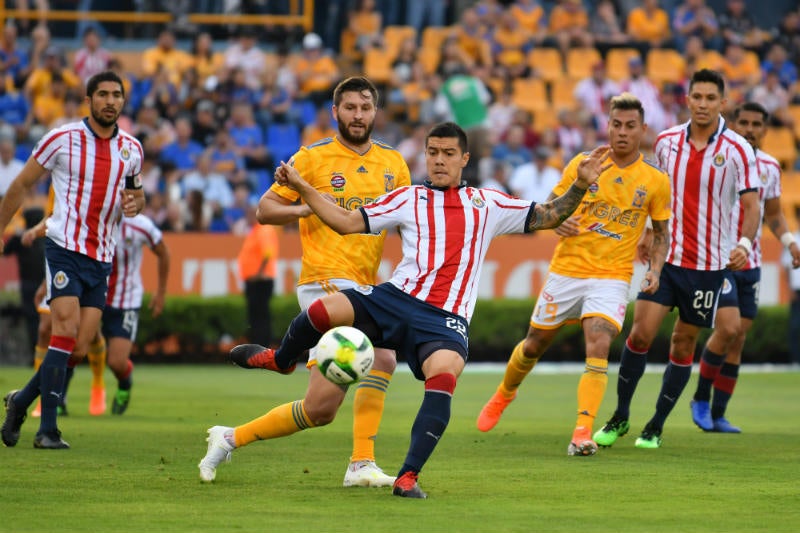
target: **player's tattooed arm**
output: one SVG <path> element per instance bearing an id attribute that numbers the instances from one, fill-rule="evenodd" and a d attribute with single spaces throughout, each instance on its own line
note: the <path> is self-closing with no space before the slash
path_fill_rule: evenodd
<path id="1" fill-rule="evenodd" d="M 653 229 L 653 240 L 650 251 L 650 265 L 649 270 L 659 276 L 665 262 L 669 247 L 669 233 L 667 220 L 656 221 L 652 221 Z"/>
<path id="2" fill-rule="evenodd" d="M 554 228 L 558 226 L 572 214 L 580 203 L 586 191 L 573 183 L 565 193 L 548 202 L 538 203 L 534 206 L 533 215 L 530 220 L 529 229 L 531 231 L 542 229 Z"/>

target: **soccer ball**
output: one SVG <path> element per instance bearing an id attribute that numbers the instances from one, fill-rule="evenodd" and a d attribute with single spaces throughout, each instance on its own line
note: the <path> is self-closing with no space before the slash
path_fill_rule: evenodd
<path id="1" fill-rule="evenodd" d="M 340 326 L 331 329 L 322 336 L 317 345 L 315 355 L 319 371 L 331 382 L 341 385 L 348 385 L 356 382 L 371 371 L 374 360 L 374 349 L 369 339 L 361 330 L 347 326 Z"/>

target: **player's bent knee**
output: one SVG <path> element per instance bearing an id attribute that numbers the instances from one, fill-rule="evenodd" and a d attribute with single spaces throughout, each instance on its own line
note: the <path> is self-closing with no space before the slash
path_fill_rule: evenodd
<path id="1" fill-rule="evenodd" d="M 388 373 L 389 374 L 393 374 L 397 366 L 396 355 L 394 351 L 382 348 L 377 348 L 374 350 L 375 356 L 375 361 L 374 359 L 373 369 Z"/>

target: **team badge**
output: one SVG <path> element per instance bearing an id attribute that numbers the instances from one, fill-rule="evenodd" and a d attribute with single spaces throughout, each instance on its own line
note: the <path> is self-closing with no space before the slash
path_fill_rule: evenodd
<path id="1" fill-rule="evenodd" d="M 729 280 L 728 279 L 724 279 L 723 284 L 721 291 L 722 294 L 728 294 L 732 291 L 733 287 Z"/>
<path id="2" fill-rule="evenodd" d="M 721 167 L 725 164 L 726 160 L 724 154 L 720 153 L 719 153 L 714 156 L 713 163 L 716 167 Z"/>
<path id="3" fill-rule="evenodd" d="M 595 195 L 599 190 L 599 185 L 596 181 L 589 186 L 588 191 L 591 195 Z"/>
<path id="4" fill-rule="evenodd" d="M 644 204 L 646 197 L 646 190 L 640 187 L 634 192 L 634 197 L 632 201 L 632 206 L 636 208 L 642 208 Z"/>
<path id="5" fill-rule="evenodd" d="M 127 161 L 130 157 L 131 154 L 129 149 L 127 147 L 123 147 L 120 151 L 120 156 L 123 160 Z"/>
<path id="6" fill-rule="evenodd" d="M 767 174 L 765 173 L 761 173 L 759 177 L 763 185 L 764 184 L 766 186 L 768 179 Z"/>
<path id="7" fill-rule="evenodd" d="M 59 290 L 64 288 L 69 284 L 69 279 L 65 272 L 61 271 L 58 271 L 53 278 L 53 286 Z"/>
<path id="8" fill-rule="evenodd" d="M 384 187 L 386 192 L 390 192 L 395 189 L 395 177 L 393 173 L 390 169 L 386 168 L 384 171 Z"/>
<path id="9" fill-rule="evenodd" d="M 478 196 L 474 196 L 476 197 L 472 197 L 471 202 L 474 207 L 479 209 L 485 207 L 485 203 L 483 199 Z"/>
<path id="10" fill-rule="evenodd" d="M 371 294 L 375 288 L 371 285 L 359 285 L 355 287 L 353 289 L 362 294 L 367 295 Z"/>
<path id="11" fill-rule="evenodd" d="M 334 191 L 338 191 L 340 192 L 343 190 L 346 183 L 346 180 L 342 173 L 334 172 L 330 181 L 331 186 L 333 187 Z"/>

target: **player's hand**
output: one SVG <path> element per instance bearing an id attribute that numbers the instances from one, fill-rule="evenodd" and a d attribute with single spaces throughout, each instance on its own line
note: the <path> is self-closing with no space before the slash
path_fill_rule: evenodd
<path id="1" fill-rule="evenodd" d="M 21 241 L 22 245 L 26 247 L 30 247 L 33 243 L 37 237 L 37 229 L 31 228 L 24 231 L 21 237 Z"/>
<path id="2" fill-rule="evenodd" d="M 741 270 L 746 266 L 749 253 L 741 246 L 736 246 L 730 254 L 728 262 L 725 267 L 732 271 L 737 271 Z"/>
<path id="3" fill-rule="evenodd" d="M 660 275 L 656 273 L 649 269 L 645 274 L 644 278 L 641 283 L 640 287 L 641 291 L 647 294 L 654 294 L 658 290 L 660 283 Z"/>
<path id="4" fill-rule="evenodd" d="M 163 293 L 156 293 L 150 301 L 149 304 L 149 308 L 151 311 L 152 317 L 158 317 L 162 312 L 164 307 L 164 303 L 165 297 Z"/>
<path id="5" fill-rule="evenodd" d="M 282 186 L 287 186 L 297 191 L 296 186 L 304 181 L 303 180 L 298 171 L 292 166 L 282 161 L 281 161 L 275 172 L 275 181 Z"/>
<path id="6" fill-rule="evenodd" d="M 563 221 L 561 225 L 557 226 L 554 230 L 555 234 L 561 237 L 566 237 L 577 236 L 580 232 L 580 226 L 579 224 L 580 216 L 573 216 Z"/>
<path id="7" fill-rule="evenodd" d="M 612 166 L 611 162 L 604 164 L 602 163 L 608 161 L 609 145 L 603 145 L 596 148 L 585 158 L 578 163 L 576 185 L 582 188 L 588 188 L 591 184 L 595 183 L 602 173 Z"/>
<path id="8" fill-rule="evenodd" d="M 124 216 L 128 217 L 132 217 L 138 215 L 138 206 L 135 198 L 133 194 L 124 192 L 122 192 L 123 198 L 122 211 Z"/>
<path id="9" fill-rule="evenodd" d="M 651 258 L 650 254 L 654 237 L 653 229 L 646 229 L 637 244 L 637 259 L 643 264 L 648 264 Z"/>
<path id="10" fill-rule="evenodd" d="M 800 246 L 796 243 L 792 243 L 789 250 L 792 258 L 792 267 L 796 269 L 800 267 Z"/>

